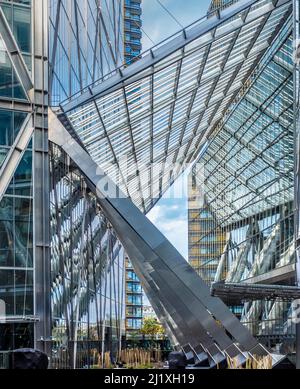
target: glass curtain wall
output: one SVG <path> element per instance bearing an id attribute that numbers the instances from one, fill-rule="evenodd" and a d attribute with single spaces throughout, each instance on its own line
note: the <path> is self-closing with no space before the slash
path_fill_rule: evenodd
<path id="1" fill-rule="evenodd" d="M 263 275 L 265 283 L 273 283 L 272 272 L 279 270 L 281 276 L 277 282 L 285 284 L 294 284 L 294 278 L 287 270 L 295 264 L 294 229 L 294 139 L 293 106 L 293 41 L 291 33 L 291 21 L 287 21 L 276 39 L 241 91 L 239 96 L 226 114 L 222 122 L 212 135 L 202 156 L 195 167 L 193 173 L 197 188 L 201 188 L 206 205 L 216 221 L 209 232 L 205 231 L 192 246 L 198 251 L 208 239 L 221 231 L 226 238 L 221 253 L 214 248 L 214 241 L 210 245 L 212 252 L 210 261 L 200 265 L 201 272 L 209 272 L 218 263 L 214 281 L 223 281 L 237 283 L 244 281 L 255 282 Z M 290 319 L 291 315 L 290 304 L 279 301 L 272 302 L 256 301 L 245 304 L 242 315 L 242 320 L 254 334 L 273 347 L 279 343 L 286 345 L 285 340 L 294 340 L 295 330 Z"/>
<path id="2" fill-rule="evenodd" d="M 124 5 L 124 52 L 126 65 L 129 65 L 139 59 L 142 49 L 141 39 L 142 37 L 142 21 L 141 17 L 142 11 L 142 0 L 125 0 Z M 142 328 L 143 312 L 143 293 L 140 281 L 136 275 L 130 262 L 129 258 L 125 257 L 126 277 L 126 334 L 129 338 L 131 334 L 135 334 Z M 138 100 L 139 88 L 136 88 L 133 92 L 137 97 L 137 102 Z"/>
<path id="3" fill-rule="evenodd" d="M 95 197 L 90 192 L 83 177 L 67 156 L 56 146 L 51 143 L 50 152 L 51 186 L 50 201 L 51 229 L 51 278 L 52 282 L 51 295 L 53 328 L 52 333 L 52 367 L 68 368 L 102 367 L 105 353 L 110 352 L 111 358 L 115 356 L 121 346 L 121 341 L 124 334 L 124 252 L 109 223 L 103 214 Z"/>
<path id="4" fill-rule="evenodd" d="M 218 225 L 218 221 L 210 209 L 206 202 L 205 197 L 202 196 L 201 192 L 197 186 L 196 179 L 193 170 L 189 176 L 188 201 L 188 228 L 189 250 L 189 263 L 197 272 L 202 279 L 210 286 L 214 281 L 219 263 L 219 258 L 223 252 L 226 241 L 226 235 L 222 229 Z"/>
<path id="5" fill-rule="evenodd" d="M 123 0 L 81 0 L 77 1 L 63 0 L 51 0 L 49 12 L 50 66 L 50 85 L 51 105 L 56 106 L 67 98 L 79 92 L 83 88 L 106 75 L 124 63 L 123 12 Z"/>
<path id="6" fill-rule="evenodd" d="M 59 148 L 50 144 L 50 164 L 51 186 L 50 196 L 51 240 L 51 272 L 52 338 L 52 366 L 64 368 L 102 367 L 106 352 L 110 352 L 113 359 L 119 349 L 124 331 L 125 317 L 124 252 L 95 198 L 90 192 L 80 171 Z M 124 63 L 124 5 L 123 0 L 61 0 L 50 0 L 49 5 L 49 53 L 50 67 L 49 71 L 50 99 L 52 106 L 57 106 L 63 101 Z"/>
<path id="7" fill-rule="evenodd" d="M 0 320 L 0 368 L 5 358 L 5 352 L 22 347 L 32 347 L 34 343 L 34 269 L 33 246 L 33 185 L 32 178 L 33 162 L 32 141 L 29 146 L 19 164 L 4 195 L 0 201 L 0 299 L 5 307 L 5 322 Z M 26 105 L 28 101 L 24 90 L 15 72 L 4 42 L 0 36 L 0 167 L 3 165 L 27 117 L 27 112 L 4 108 L 14 102 L 16 106 L 20 103 Z M 31 68 L 32 42 L 31 37 L 31 0 L 26 1 L 0 1 L 0 6 L 30 72 Z"/>

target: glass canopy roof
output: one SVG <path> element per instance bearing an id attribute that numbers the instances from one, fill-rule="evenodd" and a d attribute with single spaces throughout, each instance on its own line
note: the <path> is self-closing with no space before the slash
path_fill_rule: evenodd
<path id="1" fill-rule="evenodd" d="M 293 201 L 294 195 L 294 151 L 293 98 L 293 41 L 291 33 L 291 23 L 287 28 L 288 36 L 277 51 L 271 55 L 268 62 L 257 71 L 243 96 L 217 131 L 212 135 L 207 147 L 197 165 L 199 174 L 196 174 L 197 183 L 204 193 L 209 207 L 217 219 L 219 226 L 223 227 L 262 213 Z"/>
<path id="2" fill-rule="evenodd" d="M 62 122 L 67 119 L 91 156 L 132 199 L 141 210 L 147 212 L 169 187 L 187 165 L 196 160 L 208 136 L 216 127 L 246 82 L 253 70 L 284 24 L 292 10 L 292 2 L 287 0 L 270 0 L 248 1 L 241 0 L 231 6 L 197 22 L 148 52 L 138 61 L 127 68 L 122 68 L 91 86 L 62 104 Z M 244 119 L 243 115 L 250 115 L 259 108 L 254 93 L 245 103 L 247 107 L 246 113 L 241 113 L 234 118 L 235 124 Z M 285 81 L 280 78 L 288 77 L 288 70 L 282 70 L 275 61 L 271 70 L 278 73 L 278 85 Z M 271 169 L 272 156 L 267 154 L 261 160 L 262 168 Z M 228 129 L 222 136 L 228 138 L 228 142 L 234 142 L 234 134 Z M 282 113 L 274 128 L 279 131 L 286 114 Z M 248 160 L 255 156 L 255 149 L 243 157 Z M 265 114 L 263 119 L 267 123 L 273 118 Z M 268 73 L 266 73 L 262 82 L 268 82 Z M 284 94 L 290 93 L 286 82 L 283 88 L 287 88 Z M 288 108 L 284 104 L 283 111 Z M 221 154 L 215 158 L 222 158 Z"/>

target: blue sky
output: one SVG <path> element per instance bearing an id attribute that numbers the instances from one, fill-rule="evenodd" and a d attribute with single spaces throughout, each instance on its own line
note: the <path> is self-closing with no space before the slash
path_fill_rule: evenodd
<path id="1" fill-rule="evenodd" d="M 172 243 L 187 260 L 188 258 L 188 244 L 187 203 L 187 198 L 186 194 L 187 186 L 187 176 L 185 175 L 176 182 L 176 189 L 172 188 L 166 194 L 151 211 L 148 216 L 149 218 Z M 143 28 L 146 34 L 150 36 L 153 41 L 157 43 L 181 29 L 179 25 L 163 9 L 156 0 L 143 0 Z M 205 15 L 208 9 L 211 0 L 160 0 L 184 27 Z M 153 45 L 144 33 L 143 44 L 143 50 L 147 49 Z M 180 198 L 170 198 L 170 192 L 180 193 L 180 189 L 184 189 L 185 195 Z"/>
<path id="2" fill-rule="evenodd" d="M 150 212 L 148 215 L 149 218 L 180 252 L 188 260 L 188 242 L 187 203 L 187 174 L 185 174 L 177 180 L 172 188 L 166 192 L 164 196 Z M 176 194 L 181 194 L 184 194 L 180 197 Z"/>
<path id="3" fill-rule="evenodd" d="M 180 25 L 177 24 L 159 4 L 156 0 L 142 0 L 143 16 L 143 29 L 145 33 L 143 35 L 143 51 L 149 48 L 153 45 L 146 35 L 149 35 L 154 42 L 158 43 L 181 29 Z M 206 13 L 212 0 L 159 0 L 176 18 L 184 27 L 199 19 L 206 14 Z"/>

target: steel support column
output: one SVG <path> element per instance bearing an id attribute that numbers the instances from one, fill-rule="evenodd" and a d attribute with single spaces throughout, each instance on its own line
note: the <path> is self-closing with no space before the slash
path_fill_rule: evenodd
<path id="1" fill-rule="evenodd" d="M 34 112 L 33 172 L 34 222 L 34 234 L 35 302 L 35 313 L 40 319 L 35 328 L 35 347 L 45 352 L 50 356 L 51 317 L 50 294 L 50 242 L 49 219 L 49 171 L 48 148 L 48 78 L 48 9 L 49 5 L 47 0 L 32 0 L 32 5 L 33 67 L 32 74 L 34 87 L 32 97 Z"/>
<path id="2" fill-rule="evenodd" d="M 299 151 L 300 143 L 300 94 L 299 96 L 300 90 L 300 0 L 293 0 L 294 24 L 294 66 L 294 119 L 295 163 L 295 231 L 296 253 L 296 279 L 298 287 L 300 287 L 300 208 L 299 204 L 300 198 L 300 150 Z M 297 369 L 300 369 L 300 323 L 296 323 L 296 363 Z"/>

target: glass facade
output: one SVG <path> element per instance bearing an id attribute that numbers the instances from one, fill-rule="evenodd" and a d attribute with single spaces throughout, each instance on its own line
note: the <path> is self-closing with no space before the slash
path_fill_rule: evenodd
<path id="1" fill-rule="evenodd" d="M 205 198 L 201 197 L 201 192 L 197 186 L 195 174 L 195 171 L 191 171 L 189 178 L 188 209 L 188 229 L 189 251 L 189 263 L 209 286 L 214 282 L 221 254 L 223 253 L 226 242 L 226 234 L 218 227 L 218 223 L 216 218 L 206 203 Z"/>
<path id="2" fill-rule="evenodd" d="M 0 355 L 2 356 L 4 352 L 12 349 L 32 346 L 34 341 L 32 321 L 35 313 L 34 302 L 34 272 L 33 227 L 33 152 L 32 148 L 33 142 L 30 143 L 13 174 L 8 187 L 0 200 L 0 300 L 4 301 L 5 305 L 6 318 L 5 323 L 0 323 Z M 0 168 L 6 163 L 28 114 L 20 110 L 8 109 L 3 107 L 21 103 L 25 105 L 29 102 L 22 86 L 22 81 L 18 78 L 14 69 L 11 57 L 8 51 L 4 40 L 0 36 Z M 31 71 L 32 40 L 31 35 L 31 1 L 0 1 L 0 6 L 4 16 L 18 45 L 29 72 Z"/>
<path id="3" fill-rule="evenodd" d="M 123 67 L 103 80 L 98 81 L 82 92 L 79 99 L 76 95 L 62 104 L 65 115 L 92 158 L 116 181 L 125 194 L 129 194 L 136 205 L 144 212 L 149 211 L 185 168 L 187 164 L 196 160 L 205 141 L 206 136 L 220 121 L 238 92 L 260 58 L 267 48 L 266 42 L 271 41 L 275 38 L 277 29 L 290 13 L 290 4 L 286 3 L 273 10 L 271 19 L 268 17 L 269 1 L 260 1 L 251 7 L 247 16 L 247 23 L 243 24 L 239 14 L 219 26 L 213 39 L 209 32 L 194 40 L 183 42 L 181 32 L 169 39 L 163 47 L 159 45 L 143 55 L 137 72 L 136 64 Z M 194 30 L 208 24 L 207 15 L 185 30 L 186 37 L 191 37 Z M 241 12 L 246 18 L 246 9 Z"/>
<path id="4" fill-rule="evenodd" d="M 0 301 L 5 303 L 6 323 L 0 322 L 0 362 L 6 360 L 7 351 L 21 347 L 38 347 L 49 353 L 53 368 L 86 368 L 103 366 L 106 351 L 114 356 L 121 346 L 125 328 L 136 331 L 142 324 L 142 288 L 128 260 L 124 266 L 124 250 L 87 179 L 62 148 L 48 142 L 47 103 L 59 108 L 58 117 L 71 134 L 74 148 L 78 140 L 94 161 L 105 170 L 144 213 L 148 212 L 189 163 L 198 161 L 193 172 L 193 191 L 201 188 L 203 202 L 190 210 L 190 261 L 207 283 L 214 281 L 241 282 L 274 281 L 274 273 L 281 275 L 275 282 L 295 284 L 295 273 L 287 270 L 295 267 L 294 136 L 294 104 L 292 19 L 290 1 L 259 0 L 250 4 L 243 2 L 214 2 L 213 7 L 234 4 L 230 12 L 220 11 L 219 18 L 203 18 L 170 39 L 141 56 L 134 24 L 140 25 L 140 2 L 116 0 L 62 0 L 0 1 L 2 25 L 0 43 L 0 168 L 14 164 L 8 185 L 0 196 Z M 130 226 L 133 231 L 128 239 L 119 225 L 119 234 L 132 252 L 131 259 L 143 275 L 142 265 L 151 263 L 144 279 L 145 287 L 176 341 L 182 341 L 197 328 L 203 328 L 201 336 L 210 346 L 213 341 L 207 334 L 215 332 L 224 346 L 231 342 L 224 328 L 245 328 L 237 322 L 216 323 L 219 317 L 231 317 L 222 305 L 206 303 L 197 291 L 206 290 L 189 266 L 181 267 L 181 258 L 160 236 L 144 237 L 135 233 L 136 222 L 120 212 L 120 225 Z M 255 336 L 273 346 L 288 338 L 294 340 L 295 329 L 291 320 L 291 303 L 279 301 L 253 301 L 245 304 L 240 314 L 243 322 Z M 21 151 L 18 143 L 30 126 L 27 119 L 33 117 L 33 136 Z M 46 25 L 42 20 L 49 5 L 49 70 Z M 132 57 L 141 57 L 139 62 L 130 64 L 123 58 L 128 46 Z M 128 200 L 128 209 L 153 231 Z M 170 292 L 172 282 L 179 287 L 174 291 L 178 304 Z M 142 245 L 135 251 L 130 246 L 135 240 Z M 177 261 L 173 271 L 170 265 L 173 256 Z M 120 181 L 114 176 L 115 168 L 117 164 Z M 164 275 L 170 275 L 170 281 L 164 285 Z M 0 174 L 1 189 L 6 174 Z M 157 250 L 155 258 L 145 258 Z M 194 300 L 190 308 L 185 298 Z M 180 329 L 177 340 L 174 328 Z"/>
<path id="5" fill-rule="evenodd" d="M 76 368 L 103 366 L 105 353 L 110 351 L 112 358 L 119 351 L 125 331 L 125 295 L 124 252 L 96 199 L 91 193 L 80 171 L 60 148 L 51 143 L 50 152 L 50 204 L 51 270 L 52 350 L 53 367 Z M 105 0 L 49 1 L 50 85 L 50 98 L 52 107 L 58 105 L 64 100 L 113 70 L 124 62 L 123 0 Z"/>
<path id="6" fill-rule="evenodd" d="M 290 26 L 291 2 L 274 3 L 266 0 L 247 5 L 242 2 L 218 2 L 220 24 L 215 27 L 215 3 L 209 20 L 205 17 L 143 55 L 138 65 L 123 66 L 111 75 L 92 84 L 78 96 L 72 97 L 62 104 L 65 119 L 71 123 L 74 130 L 93 160 L 102 167 L 143 212 L 147 213 L 188 164 L 197 161 L 201 152 L 200 169 L 194 172 L 197 187 L 204 191 L 203 206 L 198 209 L 204 216 L 196 223 L 201 232 L 191 231 L 190 248 L 199 263 L 195 263 L 208 283 L 222 279 L 243 281 L 254 272 L 255 276 L 259 273 L 293 263 L 293 167 L 293 123 L 292 100 L 293 92 L 291 58 Z M 268 307 L 262 314 L 271 319 L 275 309 Z M 196 37 L 196 31 L 202 27 L 206 32 Z M 211 30 L 203 28 L 210 23 L 214 26 Z M 246 323 L 247 307 L 242 319 Z M 130 301 L 139 301 L 131 296 Z"/>
<path id="7" fill-rule="evenodd" d="M 32 43 L 31 36 L 31 1 L 0 1 L 1 8 L 10 27 L 14 37 L 16 40 L 24 60 L 29 71 L 31 70 L 31 47 Z M 0 97 L 11 99 L 26 99 L 26 96 L 14 69 L 10 58 L 5 47 L 5 44 L 0 36 L 0 63 L 1 67 L 0 78 Z"/>
<path id="8" fill-rule="evenodd" d="M 209 10 L 209 11 L 220 10 L 224 9 L 233 4 L 237 2 L 239 0 L 212 0 Z"/>
<path id="9" fill-rule="evenodd" d="M 295 265 L 294 227 L 294 146 L 293 75 L 293 41 L 291 33 L 292 23 L 288 18 L 271 46 L 259 63 L 220 123 L 211 136 L 193 173 L 197 188 L 201 189 L 202 199 L 214 217 L 214 222 L 203 237 L 192 245 L 201 252 L 204 238 L 209 241 L 210 253 L 215 263 L 213 280 L 231 283 L 250 282 L 289 284 L 293 285 L 295 281 L 294 274 L 287 273 L 287 269 Z M 295 338 L 295 328 L 291 322 L 291 303 L 276 301 L 254 301 L 245 303 L 241 320 L 261 341 L 273 347 L 279 342 L 283 346 Z M 214 238 L 221 232 L 224 239 L 221 251 L 214 245 Z M 212 271 L 211 263 L 207 262 L 204 271 Z M 280 270 L 280 277 L 275 280 L 273 273 Z"/>
<path id="10" fill-rule="evenodd" d="M 59 105 L 62 101 L 79 92 L 90 84 L 109 73 L 124 62 L 123 23 L 123 0 L 103 0 L 99 1 L 91 0 L 76 1 L 62 0 L 50 0 L 49 5 L 49 22 L 50 52 L 49 56 L 50 62 L 50 78 L 51 106 Z"/>
<path id="11" fill-rule="evenodd" d="M 47 0 L 9 1 L 2 0 L 0 4 L 2 13 L 0 23 L 7 23 L 9 32 L 15 39 L 18 53 L 8 50 L 7 41 L 11 36 L 0 35 L 0 167 L 7 166 L 18 151 L 18 143 L 30 125 L 29 118 L 34 110 L 34 134 L 16 166 L 6 190 L 0 198 L 0 302 L 5 304 L 5 322 L 0 322 L 0 368 L 9 350 L 24 347 L 36 347 L 47 352 L 51 358 L 52 368 L 90 367 L 95 364 L 101 365 L 105 352 L 116 354 L 120 347 L 122 337 L 125 333 L 124 256 L 123 250 L 97 202 L 88 189 L 84 179 L 61 150 L 52 145 L 48 148 L 47 134 L 44 130 L 47 120 L 47 112 L 42 111 L 49 96 L 51 105 L 56 105 L 64 99 L 123 63 L 123 0 L 91 1 Z M 42 22 L 48 7 L 49 35 Z M 16 54 L 26 70 L 21 75 L 15 58 Z M 33 84 L 32 94 L 23 77 L 25 73 Z M 35 53 L 35 68 L 31 63 Z M 49 70 L 47 59 L 49 42 Z M 48 93 L 48 69 L 50 93 Z"/>
<path id="12" fill-rule="evenodd" d="M 62 356 L 68 356 L 66 367 L 76 368 L 89 367 L 96 363 L 95 354 L 100 361 L 106 351 L 115 354 L 119 349 L 124 331 L 124 252 L 95 198 L 89 191 L 84 179 L 76 168 L 72 167 L 72 163 L 60 149 L 52 144 L 50 149 L 51 181 L 50 203 L 51 227 L 51 278 L 52 282 L 51 295 L 53 330 L 52 334 L 53 344 L 52 353 L 54 366 L 62 365 L 65 361 Z"/>

